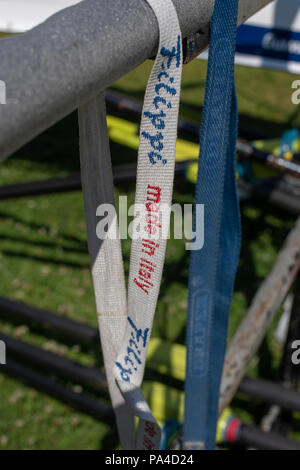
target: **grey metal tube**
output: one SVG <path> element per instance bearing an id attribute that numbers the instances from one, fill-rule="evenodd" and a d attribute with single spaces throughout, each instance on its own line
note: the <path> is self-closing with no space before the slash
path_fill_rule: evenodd
<path id="1" fill-rule="evenodd" d="M 158 26 L 152 10 L 144 0 L 84 0 L 83 2 L 59 12 L 37 27 L 23 35 L 2 40 L 0 44 L 0 79 L 6 83 L 7 93 L 7 105 L 0 105 L 0 160 L 4 159 L 47 128 L 74 110 L 100 91 L 153 55 L 158 41 Z M 183 35 L 188 36 L 199 30 L 203 31 L 203 49 L 208 45 L 208 26 L 213 9 L 214 0 L 173 0 L 179 15 Z M 272 0 L 240 0 L 239 20 L 241 23 Z"/>

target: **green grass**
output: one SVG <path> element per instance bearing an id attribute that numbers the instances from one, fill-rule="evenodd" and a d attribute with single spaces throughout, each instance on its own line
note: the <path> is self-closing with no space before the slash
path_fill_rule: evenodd
<path id="1" fill-rule="evenodd" d="M 0 201 L 0 294 L 96 326 L 96 317 L 86 238 L 86 232 L 81 191 L 69 193 Z M 106 449 L 117 444 L 115 430 L 104 424 L 75 411 L 57 401 L 38 392 L 1 373 L 0 378 L 0 449 Z M 232 307 L 230 326 L 230 337 L 244 315 L 254 293 L 269 271 L 284 240 L 296 217 L 265 205 L 248 202 L 242 205 L 243 246 Z M 300 126 L 299 109 L 291 104 L 290 97 L 292 75 L 276 72 L 238 68 L 236 73 L 242 125 L 263 129 L 277 137 L 285 127 Z M 79 170 L 77 125 L 76 116 L 72 115 L 38 138 L 0 166 L 0 185 L 68 174 Z M 169 240 L 166 263 L 154 327 L 153 335 L 169 341 L 184 343 L 187 300 L 188 255 L 181 240 Z M 75 345 L 71 346 L 45 336 L 41 332 L 0 320 L 1 331 L 89 365 L 102 364 L 100 349 L 96 352 L 86 351 Z M 205 64 L 195 60 L 184 69 L 181 114 L 199 121 L 204 92 Z M 261 349 L 262 354 L 254 358 L 249 369 L 250 375 L 275 378 L 282 347 L 273 339 L 274 322 Z M 147 62 L 115 84 L 115 88 L 141 100 L 152 64 Z M 234 402 L 233 408 L 237 414 L 248 421 L 259 422 L 265 408 L 252 402 L 240 399 Z M 180 179 L 176 179 L 174 202 L 192 202 L 194 187 Z M 112 143 L 111 149 L 114 164 L 136 159 L 135 153 Z M 127 194 L 133 202 L 134 185 L 123 185 L 116 188 L 116 194 Z M 123 241 L 123 249 L 126 273 L 128 273 L 130 241 Z"/>

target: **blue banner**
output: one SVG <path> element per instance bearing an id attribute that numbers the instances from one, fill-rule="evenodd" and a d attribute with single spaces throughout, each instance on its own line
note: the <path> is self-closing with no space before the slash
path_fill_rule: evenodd
<path id="1" fill-rule="evenodd" d="M 287 30 L 266 28 L 250 25 L 242 25 L 238 30 L 237 53 L 259 56 L 263 58 L 268 58 L 279 61 L 289 61 L 300 62 L 300 32 L 295 32 Z"/>
<path id="2" fill-rule="evenodd" d="M 252 17 L 246 23 L 238 28 L 237 38 L 236 59 L 236 63 L 241 65 L 277 69 L 300 74 L 300 0 L 275 0 Z M 202 59 L 207 59 L 207 51 L 198 57 Z"/>
<path id="3" fill-rule="evenodd" d="M 243 65 L 272 68 L 284 70 L 295 73 L 300 73 L 300 0 L 276 0 L 262 10 L 246 23 L 238 28 L 236 62 Z"/>

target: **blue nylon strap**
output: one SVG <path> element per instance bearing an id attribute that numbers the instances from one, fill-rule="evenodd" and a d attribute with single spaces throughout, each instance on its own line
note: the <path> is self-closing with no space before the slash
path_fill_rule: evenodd
<path id="1" fill-rule="evenodd" d="M 234 79 L 234 61 L 238 4 L 238 0 L 216 0 L 212 21 L 206 89 L 200 140 L 200 153 L 195 202 L 205 206 L 204 247 L 200 250 L 192 251 L 189 278 L 189 298 L 187 328 L 187 365 L 185 391 L 184 448 L 189 449 L 214 449 L 218 414 L 218 405 L 219 391 L 225 353 L 229 313 L 240 249 L 240 217 L 235 175 L 236 147 L 238 116 Z"/>

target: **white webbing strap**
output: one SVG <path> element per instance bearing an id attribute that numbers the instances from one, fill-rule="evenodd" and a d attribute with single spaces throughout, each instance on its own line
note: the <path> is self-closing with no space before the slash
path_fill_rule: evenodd
<path id="1" fill-rule="evenodd" d="M 164 209 L 170 208 L 172 199 L 179 101 L 181 84 L 182 58 L 181 32 L 176 11 L 171 0 L 147 0 L 157 16 L 160 33 L 160 39 L 157 57 L 149 79 L 145 95 L 141 124 L 135 205 L 140 227 L 140 236 L 132 241 L 128 291 L 128 316 L 125 334 L 114 370 L 116 379 L 125 399 L 133 407 L 135 415 L 140 418 L 137 442 L 137 449 L 155 448 L 159 445 L 160 433 L 158 426 L 144 398 L 140 387 L 143 379 L 147 348 L 149 342 L 160 285 L 165 255 L 166 241 L 169 225 L 169 211 Z"/>
<path id="2" fill-rule="evenodd" d="M 105 203 L 114 203 L 112 178 L 106 129 L 103 97 L 81 108 L 79 112 L 82 176 L 88 232 L 89 248 L 92 260 L 92 270 L 102 345 L 110 393 L 115 411 L 122 446 L 126 449 L 158 449 L 160 444 L 160 429 L 145 400 L 141 389 L 146 357 L 160 285 L 165 255 L 173 187 L 178 114 L 182 66 L 182 50 L 181 33 L 176 11 L 171 0 L 147 0 L 157 16 L 160 33 L 158 53 L 147 86 L 141 124 L 135 207 L 139 230 L 138 236 L 132 242 L 128 292 L 128 309 L 126 309 L 126 295 L 120 241 L 106 237 L 104 241 L 96 238 L 96 211 L 99 205 Z M 137 438 L 134 445 L 134 416 L 139 418 Z M 115 232 L 117 225 L 116 219 L 109 227 Z"/>
<path id="3" fill-rule="evenodd" d="M 97 236 L 96 229 L 99 219 L 97 215 L 98 208 L 104 204 L 115 205 L 112 169 L 107 128 L 104 96 L 102 93 L 98 98 L 89 102 L 78 110 L 79 118 L 80 142 L 81 175 L 87 228 L 89 252 L 91 258 L 92 274 L 104 361 L 109 390 L 117 422 L 121 444 L 124 449 L 134 449 L 134 416 L 130 406 L 126 404 L 113 375 L 113 366 L 118 354 L 126 326 L 127 312 L 125 282 L 120 240 L 107 237 L 104 241 Z M 114 230 L 114 223 L 117 232 L 117 221 L 113 220 L 110 226 L 110 230 Z"/>

